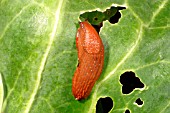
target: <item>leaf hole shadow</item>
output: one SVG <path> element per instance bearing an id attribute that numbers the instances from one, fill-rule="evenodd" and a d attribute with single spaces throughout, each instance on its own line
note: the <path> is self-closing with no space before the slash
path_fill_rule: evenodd
<path id="1" fill-rule="evenodd" d="M 109 97 L 105 97 L 107 98 L 101 98 L 97 101 L 96 108 L 96 113 L 108 113 L 113 107 L 113 102 L 111 98 Z"/>
<path id="2" fill-rule="evenodd" d="M 118 6 L 119 7 L 115 6 L 112 6 L 108 9 L 107 9 L 104 11 L 103 12 L 99 11 L 95 10 L 97 11 L 86 12 L 80 15 L 79 17 L 81 21 L 87 21 L 95 28 L 98 33 L 99 33 L 100 29 L 103 25 L 103 21 L 109 20 L 108 21 L 112 24 L 118 23 L 118 22 L 121 17 L 121 15 L 120 11 L 126 9 L 126 7 L 122 7 Z"/>
<path id="3" fill-rule="evenodd" d="M 141 98 L 138 98 L 135 102 L 140 108 L 143 104 L 143 100 L 142 102 Z"/>
<path id="4" fill-rule="evenodd" d="M 129 109 L 125 109 L 127 110 L 123 113 L 130 113 L 130 110 Z"/>
<path id="5" fill-rule="evenodd" d="M 131 71 L 128 71 L 124 73 L 120 76 L 120 82 L 122 85 L 122 93 L 124 94 L 128 94 L 132 92 L 135 88 L 143 88 L 144 86 L 144 85 L 140 80 L 139 78 L 135 76 L 135 73 Z"/>

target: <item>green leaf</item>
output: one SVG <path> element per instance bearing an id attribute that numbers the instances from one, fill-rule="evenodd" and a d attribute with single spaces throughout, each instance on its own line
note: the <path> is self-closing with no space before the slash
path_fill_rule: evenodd
<path id="1" fill-rule="evenodd" d="M 81 15 L 80 14 L 80 19 L 86 21 L 87 19 L 89 23 L 90 22 L 92 24 L 96 25 L 101 24 L 99 23 L 105 19 L 105 15 L 101 12 L 95 11 L 91 12 L 87 12 Z"/>
<path id="2" fill-rule="evenodd" d="M 110 97 L 113 101 L 113 107 L 110 113 L 123 113 L 127 108 L 133 113 L 170 113 L 170 64 L 170 47 L 169 49 L 170 42 L 169 38 L 170 34 L 170 12 L 170 1 L 168 0 L 145 1 L 133 0 L 112 0 L 106 1 L 100 0 L 96 1 L 66 0 L 48 0 L 44 1 L 16 0 L 1 0 L 0 5 L 0 84 L 0 102 L 1 108 L 4 113 L 75 113 L 95 113 L 96 108 L 96 104 L 99 98 L 104 97 Z M 105 64 L 100 78 L 96 83 L 90 95 L 87 99 L 80 101 L 75 100 L 72 94 L 71 88 L 72 84 L 72 78 L 77 65 L 77 52 L 75 44 L 75 38 L 77 29 L 76 26 L 79 20 L 78 18 L 82 13 L 99 10 L 102 12 L 114 5 L 117 6 L 123 6 L 127 8 L 121 11 L 121 18 L 118 23 L 113 25 L 106 21 L 103 24 L 100 34 L 105 47 Z M 145 86 L 141 89 L 136 89 L 128 95 L 122 94 L 122 86 L 119 80 L 120 80 L 120 75 L 127 71 L 133 71 L 135 74 Z M 145 103 L 141 106 L 134 104 L 137 98 L 140 98 Z"/>

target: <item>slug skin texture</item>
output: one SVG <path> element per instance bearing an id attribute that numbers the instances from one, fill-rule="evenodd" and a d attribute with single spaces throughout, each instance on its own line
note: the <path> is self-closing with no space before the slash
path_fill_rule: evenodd
<path id="1" fill-rule="evenodd" d="M 102 70 L 104 63 L 104 46 L 100 37 L 92 25 L 91 25 L 86 21 L 82 22 L 80 22 L 80 29 L 79 27 L 76 36 L 76 45 L 78 53 L 78 62 L 79 62 L 73 77 L 72 82 L 72 92 L 76 100 L 79 100 L 84 99 L 88 97 L 95 83 L 100 76 L 102 72 Z"/>

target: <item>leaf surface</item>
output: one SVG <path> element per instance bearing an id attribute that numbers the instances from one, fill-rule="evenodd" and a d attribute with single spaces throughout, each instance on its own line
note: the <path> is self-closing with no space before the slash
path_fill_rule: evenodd
<path id="1" fill-rule="evenodd" d="M 170 1 L 168 0 L 147 1 L 125 0 L 105 1 L 101 0 L 95 1 L 66 0 L 31 1 L 27 0 L 23 1 L 19 0 L 9 1 L 2 0 L 0 3 L 0 80 L 0 105 L 2 105 L 1 109 L 6 113 L 63 113 L 95 113 L 97 100 L 101 97 L 111 97 L 114 105 L 110 112 L 115 113 L 121 113 L 128 109 L 133 113 L 142 113 L 146 112 L 151 113 L 170 113 L 170 64 L 169 66 L 170 58 L 170 38 L 169 40 L 170 32 Z M 72 78 L 77 65 L 77 52 L 75 44 L 75 38 L 79 16 L 84 12 L 89 11 L 94 11 L 98 9 L 103 11 L 114 4 L 117 4 L 114 6 L 124 6 L 127 8 L 121 11 L 121 18 L 118 23 L 113 25 L 106 21 L 103 24 L 100 34 L 105 47 L 105 63 L 101 77 L 96 83 L 89 97 L 82 101 L 76 101 L 73 96 L 71 90 L 72 82 Z M 134 91 L 127 95 L 122 94 L 122 86 L 119 80 L 120 80 L 120 75 L 127 71 L 133 71 L 145 86 L 143 89 L 135 89 Z M 135 104 L 136 98 L 140 98 L 145 103 L 140 107 Z"/>

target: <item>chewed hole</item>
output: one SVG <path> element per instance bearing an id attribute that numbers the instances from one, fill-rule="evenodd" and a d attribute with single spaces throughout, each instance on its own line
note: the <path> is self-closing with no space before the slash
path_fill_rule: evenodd
<path id="1" fill-rule="evenodd" d="M 130 113 L 130 110 L 127 109 L 125 112 L 126 113 Z"/>
<path id="2" fill-rule="evenodd" d="M 113 106 L 113 102 L 111 98 L 109 97 L 105 97 L 107 98 L 100 98 L 97 103 L 96 108 L 96 113 L 107 113 L 111 110 Z"/>
<path id="3" fill-rule="evenodd" d="M 109 21 L 109 22 L 113 24 L 118 23 L 118 22 L 121 17 L 121 15 L 120 10 L 127 9 L 124 7 L 118 7 L 118 10 L 115 15 L 110 18 Z"/>
<path id="4" fill-rule="evenodd" d="M 140 80 L 138 77 L 136 77 L 134 72 L 130 71 L 128 72 L 123 73 L 120 77 L 120 82 L 122 85 L 122 93 L 124 94 L 128 94 L 132 92 L 135 88 L 143 88 L 144 86 L 144 85 Z"/>
<path id="5" fill-rule="evenodd" d="M 80 18 L 81 21 L 87 21 L 95 28 L 97 32 L 99 32 L 101 27 L 103 26 L 103 21 L 107 21 L 107 20 L 112 24 L 118 23 L 119 19 L 121 18 L 121 14 L 120 11 L 127 8 L 123 7 L 115 6 L 111 6 L 111 7 L 103 11 L 103 12 L 95 10 L 96 11 L 91 11 L 82 13 L 79 18 Z"/>
<path id="6" fill-rule="evenodd" d="M 93 19 L 97 21 L 99 19 L 96 17 Z"/>
<path id="7" fill-rule="evenodd" d="M 120 12 L 117 12 L 115 15 L 110 18 L 109 22 L 113 24 L 118 22 L 121 16 Z"/>
<path id="8" fill-rule="evenodd" d="M 140 108 L 143 104 L 143 100 L 142 102 L 141 98 L 138 98 L 135 102 Z"/>

